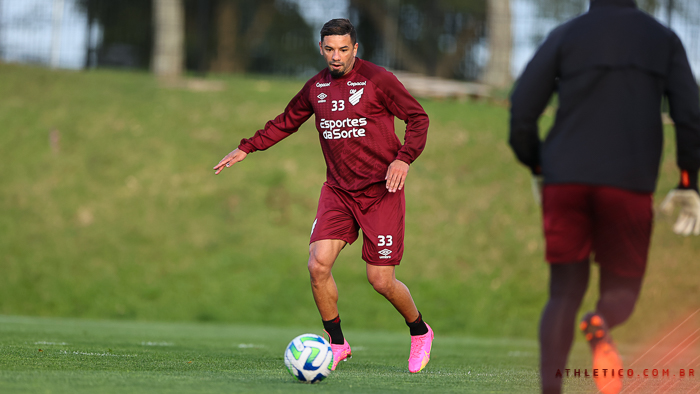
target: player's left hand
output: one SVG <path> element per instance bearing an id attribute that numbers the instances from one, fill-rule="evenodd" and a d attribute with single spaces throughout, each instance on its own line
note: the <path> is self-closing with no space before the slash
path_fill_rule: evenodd
<path id="1" fill-rule="evenodd" d="M 389 192 L 393 193 L 398 190 L 402 190 L 405 182 L 405 179 L 409 170 L 409 164 L 400 160 L 394 160 L 390 165 L 388 169 L 387 174 L 385 178 L 387 182 L 386 187 Z"/>
<path id="2" fill-rule="evenodd" d="M 676 206 L 680 206 L 680 214 L 672 230 L 677 234 L 686 236 L 691 234 L 700 235 L 700 196 L 697 191 L 690 189 L 675 189 L 670 191 L 659 207 L 660 211 L 666 214 L 670 214 Z"/>

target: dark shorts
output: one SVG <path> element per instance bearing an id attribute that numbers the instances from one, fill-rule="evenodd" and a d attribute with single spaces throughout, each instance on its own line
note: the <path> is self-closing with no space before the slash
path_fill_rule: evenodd
<path id="1" fill-rule="evenodd" d="M 653 223 L 652 193 L 639 193 L 612 187 L 572 184 L 544 185 L 543 196 L 543 220 L 546 243 L 546 260 L 552 264 L 578 262 L 588 259 L 593 252 L 594 259 L 600 264 L 601 268 L 621 276 L 630 277 L 642 277 L 645 271 Z"/>
<path id="2" fill-rule="evenodd" d="M 361 228 L 363 237 L 362 257 L 367 263 L 375 265 L 398 265 L 401 260 L 404 248 L 405 210 L 405 199 L 403 190 L 391 194 L 386 190 L 385 183 L 380 183 L 372 186 L 360 193 L 350 193 L 324 184 L 322 188 L 315 220 L 311 230 L 310 243 L 327 239 L 338 239 L 352 244 L 358 237 Z"/>

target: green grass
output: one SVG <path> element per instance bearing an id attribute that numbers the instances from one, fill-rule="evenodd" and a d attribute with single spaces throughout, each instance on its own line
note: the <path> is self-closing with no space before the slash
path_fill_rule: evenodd
<path id="1" fill-rule="evenodd" d="M 535 392 L 537 388 L 536 344 L 526 340 L 490 340 L 454 337 L 437 338 L 432 354 L 439 354 L 421 374 L 413 375 L 407 371 L 408 335 L 383 331 L 376 332 L 350 330 L 346 334 L 352 342 L 354 358 L 341 364 L 324 382 L 311 386 L 295 382 L 284 366 L 282 355 L 287 344 L 295 336 L 305 332 L 314 332 L 314 327 L 280 328 L 261 326 L 229 325 L 198 323 L 156 323 L 14 317 L 0 316 L 0 385 L 3 393 L 26 392 L 62 393 L 67 392 L 137 393 L 158 392 L 216 393 L 221 392 L 340 392 L 374 393 L 397 392 Z"/>
<path id="2" fill-rule="evenodd" d="M 211 168 L 243 138 L 248 137 L 282 109 L 305 81 L 259 76 L 221 76 L 225 90 L 204 92 L 161 87 L 150 74 L 107 71 L 70 72 L 1 64 L 0 73 L 0 148 L 0 314 L 161 321 L 195 321 L 284 327 L 318 320 L 306 273 L 308 238 L 326 168 L 311 121 L 298 132 L 269 151 L 252 154 L 243 162 L 215 177 Z M 407 226 L 405 257 L 396 275 L 409 286 L 422 313 L 438 332 L 457 336 L 535 338 L 540 311 L 546 297 L 547 266 L 543 262 L 543 243 L 538 209 L 531 200 L 528 172 L 517 164 L 507 144 L 508 109 L 487 102 L 421 101 L 432 121 L 425 152 L 412 166 L 406 186 Z M 662 219 L 656 224 L 647 279 L 639 304 L 629 324 L 615 332 L 620 341 L 635 344 L 661 333 L 668 323 L 698 309 L 700 241 L 671 234 L 670 220 Z M 368 285 L 358 242 L 344 250 L 333 271 L 340 290 L 340 310 L 346 330 L 406 330 L 397 312 Z M 661 196 L 677 182 L 672 144 L 667 144 L 659 190 Z M 595 301 L 595 274 L 584 307 L 591 308 Z M 49 142 L 53 129 L 61 137 L 57 145 Z"/>
<path id="3" fill-rule="evenodd" d="M 298 393 L 397 393 L 404 392 L 441 393 L 535 393 L 539 391 L 537 342 L 524 339 L 490 339 L 436 334 L 430 363 L 420 374 L 411 374 L 407 371 L 408 335 L 387 331 L 347 330 L 346 335 L 353 348 L 353 358 L 341 364 L 326 380 L 314 385 L 298 384 L 285 369 L 282 355 L 288 342 L 298 334 L 319 331 L 315 326 L 279 327 L 248 325 L 227 325 L 215 323 L 158 323 L 73 319 L 0 316 L 0 390 L 4 393 Z M 684 379 L 674 376 L 653 379 L 639 376 L 624 381 L 642 392 L 692 392 L 700 386 L 698 377 Z M 564 380 L 566 392 L 596 392 L 591 378 L 569 378 Z M 570 368 L 590 369 L 590 359 L 582 343 L 574 348 Z M 674 375 L 679 364 L 685 368 L 693 355 L 686 355 L 676 362 L 663 364 Z M 646 367 L 650 376 L 655 357 L 634 366 L 635 373 L 642 374 Z M 622 352 L 639 355 L 639 349 L 624 346 Z M 663 391 L 671 385 L 674 391 Z"/>

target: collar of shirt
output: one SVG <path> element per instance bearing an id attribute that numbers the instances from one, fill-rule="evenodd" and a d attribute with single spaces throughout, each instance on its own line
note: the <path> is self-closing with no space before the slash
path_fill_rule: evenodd
<path id="1" fill-rule="evenodd" d="M 603 6 L 611 6 L 628 7 L 637 8 L 635 0 L 591 0 L 590 5 L 590 10 Z"/>

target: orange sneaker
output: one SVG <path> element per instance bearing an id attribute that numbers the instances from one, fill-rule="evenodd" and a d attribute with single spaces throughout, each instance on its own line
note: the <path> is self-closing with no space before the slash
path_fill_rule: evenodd
<path id="1" fill-rule="evenodd" d="M 583 318 L 579 327 L 585 336 L 592 350 L 593 366 L 593 378 L 600 392 L 604 394 L 618 394 L 622 388 L 621 369 L 623 368 L 622 361 L 603 318 L 599 315 L 593 312 L 589 312 Z"/>

